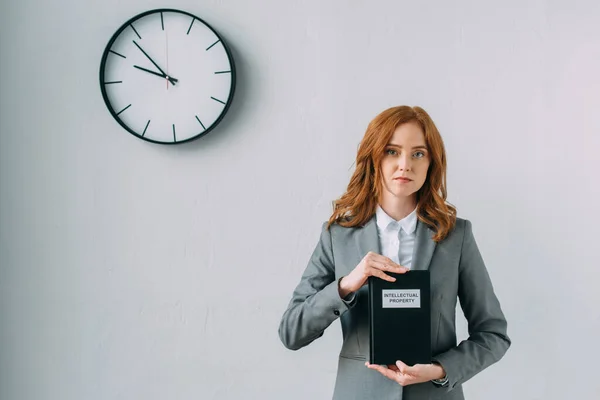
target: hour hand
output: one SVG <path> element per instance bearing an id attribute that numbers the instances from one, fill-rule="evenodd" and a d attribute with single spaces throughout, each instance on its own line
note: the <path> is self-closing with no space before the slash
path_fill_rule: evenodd
<path id="1" fill-rule="evenodd" d="M 160 73 L 135 65 L 134 64 L 134 68 L 135 68 L 163 78 L 167 78 L 172 85 L 176 85 L 175 84 L 178 80 L 175 78 L 167 76 L 166 74 Z"/>

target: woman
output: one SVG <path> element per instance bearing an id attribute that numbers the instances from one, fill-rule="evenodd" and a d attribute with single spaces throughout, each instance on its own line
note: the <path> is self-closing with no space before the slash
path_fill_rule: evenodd
<path id="1" fill-rule="evenodd" d="M 279 329 L 280 338 L 287 348 L 297 350 L 318 339 L 332 322 L 340 317 L 343 336 L 333 399 L 464 399 L 461 384 L 503 357 L 511 342 L 507 335 L 507 324 L 473 235 L 470 221 L 456 217 L 456 209 L 446 202 L 446 157 L 442 139 L 434 123 L 427 113 L 420 107 L 399 106 L 385 110 L 370 123 L 358 151 L 355 170 L 345 194 L 335 202 L 332 217 L 323 224 L 320 240 L 282 318 Z M 391 281 L 395 280 L 385 272 L 404 273 L 410 269 L 429 269 L 431 281 L 431 329 L 432 363 L 407 366 L 399 359 L 395 365 L 379 366 L 366 363 L 369 346 L 367 280 L 370 276 Z M 469 326 L 469 338 L 457 345 L 455 326 L 455 311 L 458 298 Z"/>

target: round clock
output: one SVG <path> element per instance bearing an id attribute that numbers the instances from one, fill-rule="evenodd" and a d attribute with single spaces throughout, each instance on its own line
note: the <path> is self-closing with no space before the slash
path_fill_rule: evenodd
<path id="1" fill-rule="evenodd" d="M 142 13 L 132 18 L 120 27 L 109 41 L 102 56 L 100 70 L 100 85 L 103 98 L 111 114 L 122 127 L 137 137 L 154 143 L 169 144 L 182 143 L 205 135 L 221 121 L 232 102 L 235 86 L 235 70 L 233 58 L 225 42 L 208 24 L 190 13 L 173 9 L 158 9 Z"/>

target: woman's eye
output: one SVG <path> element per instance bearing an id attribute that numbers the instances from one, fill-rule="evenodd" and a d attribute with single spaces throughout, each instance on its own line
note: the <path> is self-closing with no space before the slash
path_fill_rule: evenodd
<path id="1" fill-rule="evenodd" d="M 415 153 L 414 152 L 414 156 L 417 158 L 421 158 L 425 156 L 424 152 L 419 151 Z"/>
<path id="2" fill-rule="evenodd" d="M 396 151 L 392 149 L 388 149 L 386 152 L 388 153 L 386 154 L 392 155 L 396 155 L 397 153 Z"/>

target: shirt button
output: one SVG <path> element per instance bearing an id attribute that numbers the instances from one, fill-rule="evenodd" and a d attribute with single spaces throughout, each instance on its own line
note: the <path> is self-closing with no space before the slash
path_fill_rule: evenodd
<path id="1" fill-rule="evenodd" d="M 333 311 L 334 315 L 339 316 L 340 314 L 339 310 L 336 309 Z"/>

